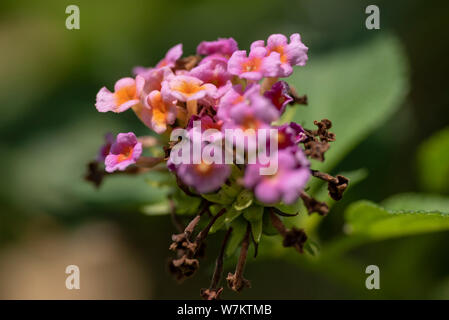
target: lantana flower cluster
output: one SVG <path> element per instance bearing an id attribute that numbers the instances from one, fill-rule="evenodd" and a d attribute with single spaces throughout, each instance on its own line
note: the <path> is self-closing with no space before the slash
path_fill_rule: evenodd
<path id="1" fill-rule="evenodd" d="M 192 275 L 198 267 L 206 236 L 217 230 L 227 230 L 210 288 L 201 290 L 205 299 L 218 299 L 223 289 L 219 285 L 226 244 L 231 237 L 239 237 L 237 243 L 241 248 L 235 273 L 229 273 L 227 280 L 230 288 L 239 291 L 250 284 L 242 275 L 248 248 L 251 242 L 257 247 L 267 220 L 283 237 L 283 245 L 293 247 L 302 252 L 307 240 L 304 230 L 295 228 L 287 230 L 282 222 L 282 216 L 289 216 L 281 208 L 292 206 L 302 200 L 309 213 L 316 212 L 323 215 L 327 213 L 327 205 L 310 197 L 304 190 L 307 183 L 312 176 L 325 180 L 329 185 L 330 196 L 339 200 L 349 181 L 342 176 L 333 177 L 310 168 L 309 157 L 324 161 L 324 154 L 335 137 L 329 130 L 333 124 L 328 120 L 315 121 L 316 130 L 309 130 L 294 122 L 281 123 L 283 112 L 295 105 L 307 105 L 307 96 L 300 96 L 283 80 L 292 74 L 295 66 L 304 67 L 308 59 L 308 49 L 303 43 L 299 34 L 295 33 L 288 38 L 281 34 L 273 34 L 265 40 L 254 41 L 248 50 L 239 50 L 237 42 L 232 38 L 220 38 L 215 41 L 203 41 L 198 46 L 195 55 L 184 57 L 182 44 L 174 45 L 154 67 L 134 67 L 134 76 L 118 79 L 112 90 L 102 87 L 96 97 L 96 109 L 100 112 L 122 113 L 130 109 L 151 132 L 152 136 L 138 137 L 132 132 L 106 135 L 96 160 L 90 164 L 87 178 L 99 186 L 105 176 L 118 173 L 135 174 L 165 168 L 174 176 L 174 191 L 168 200 L 180 233 L 173 235 L 171 248 L 177 256 L 170 261 L 170 269 L 179 280 Z M 212 163 L 205 161 L 176 164 L 171 161 L 171 152 L 179 141 L 168 141 L 174 129 L 183 128 L 192 136 L 194 121 L 200 121 L 202 133 L 211 128 L 219 132 L 214 141 L 203 141 L 201 149 L 224 138 L 226 129 L 240 129 L 244 134 L 250 130 L 253 135 L 262 130 L 275 129 L 277 133 L 276 148 L 277 169 L 273 175 L 262 175 L 260 169 L 266 165 L 257 161 L 238 163 Z M 197 204 L 195 218 L 185 226 L 180 221 L 178 211 L 183 211 L 180 193 Z M 158 156 L 144 156 L 144 149 L 159 147 L 163 153 Z M 207 216 L 209 220 L 195 238 L 194 229 L 205 222 Z M 238 145 L 234 143 L 233 147 L 249 148 L 248 144 Z"/>

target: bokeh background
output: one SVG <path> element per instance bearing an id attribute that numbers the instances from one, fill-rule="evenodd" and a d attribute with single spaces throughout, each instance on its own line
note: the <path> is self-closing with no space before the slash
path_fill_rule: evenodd
<path id="1" fill-rule="evenodd" d="M 160 60 L 168 48 L 182 41 L 185 54 L 194 53 L 199 41 L 233 36 L 241 48 L 248 48 L 251 42 L 274 33 L 301 33 L 303 40 L 310 48 L 309 63 L 334 56 L 331 62 L 387 34 L 395 40 L 401 51 L 400 62 L 406 71 L 406 91 L 389 116 L 384 119 L 345 156 L 333 172 L 367 168 L 368 176 L 347 194 L 320 226 L 318 232 L 323 241 L 329 241 L 342 232 L 344 208 L 352 201 L 365 198 L 377 202 L 395 194 L 405 192 L 431 192 L 449 196 L 449 184 L 435 190 L 424 182 L 417 158 L 421 144 L 449 124 L 448 76 L 449 72 L 447 32 L 449 28 L 449 3 L 445 1 L 369 1 L 357 0 L 333 1 L 274 1 L 270 0 L 186 1 L 179 0 L 163 1 L 43 1 L 3 0 L 0 4 L 0 151 L 0 299 L 66 299 L 91 298 L 170 299 L 199 298 L 199 288 L 207 286 L 213 269 L 214 252 L 219 246 L 220 237 L 212 236 L 209 245 L 210 252 L 197 275 L 179 286 L 166 271 L 170 236 L 174 229 L 168 216 L 155 216 L 142 214 L 138 208 L 156 196 L 142 178 L 119 177 L 107 180 L 99 191 L 82 180 L 86 163 L 94 157 L 105 133 L 134 131 L 138 134 L 148 134 L 148 130 L 131 112 L 118 115 L 97 113 L 94 106 L 96 92 L 104 85 L 110 88 L 118 78 L 129 75 L 135 65 L 151 66 Z M 252 280 L 253 288 L 238 295 L 227 291 L 224 298 L 305 299 L 449 298 L 449 256 L 447 252 L 448 231 L 376 242 L 351 251 L 349 255 L 361 265 L 353 274 L 341 264 L 335 264 L 335 272 L 316 270 L 292 259 L 284 259 L 274 254 L 250 260 L 246 270 L 247 278 Z M 381 269 L 381 290 L 371 291 L 365 289 L 365 265 L 378 264 Z M 65 266 L 76 263 L 81 269 L 81 290 L 68 291 L 65 287 Z M 381 30 L 365 29 L 365 7 L 373 3 L 380 7 Z M 81 30 L 67 30 L 65 8 L 71 4 L 79 5 L 81 15 Z M 379 59 L 379 66 L 357 81 L 389 80 L 388 75 L 382 79 L 383 61 Z M 333 90 L 324 82 L 314 96 L 309 92 L 310 105 L 306 108 L 313 108 L 313 101 Z M 347 80 L 344 66 L 334 80 L 344 85 Z M 368 55 L 376 56 L 376 46 L 372 45 Z M 436 163 L 449 162 L 448 158 L 436 158 Z M 342 110 L 339 117 L 352 118 Z M 432 175 L 432 167 L 427 167 L 427 174 Z M 353 61 L 346 59 L 349 70 Z"/>

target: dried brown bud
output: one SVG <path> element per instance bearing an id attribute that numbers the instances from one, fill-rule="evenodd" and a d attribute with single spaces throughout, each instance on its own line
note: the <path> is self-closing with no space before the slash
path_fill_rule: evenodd
<path id="1" fill-rule="evenodd" d="M 332 126 L 332 122 L 330 120 L 326 119 L 322 119 L 321 121 L 316 121 L 315 119 L 314 123 L 318 128 L 318 130 L 314 131 L 315 135 L 319 137 L 321 141 L 325 141 L 327 142 L 331 141 L 335 141 L 335 134 L 328 131 Z"/>
<path id="2" fill-rule="evenodd" d="M 204 289 L 206 288 L 201 289 L 200 293 L 201 297 L 205 300 L 219 300 L 220 298 L 220 296 L 223 290 L 223 287 L 216 289 Z"/>
<path id="3" fill-rule="evenodd" d="M 308 156 L 312 158 L 320 161 L 323 162 L 325 158 L 324 157 L 325 152 L 329 149 L 329 145 L 328 142 L 324 141 L 319 141 L 315 139 L 304 142 L 305 152 L 306 156 Z"/>
<path id="4" fill-rule="evenodd" d="M 348 186 L 349 180 L 349 179 L 341 175 L 337 175 L 336 178 L 337 182 L 329 182 L 328 184 L 328 188 L 329 194 L 331 198 L 338 201 L 342 198 L 344 192 Z"/>
<path id="5" fill-rule="evenodd" d="M 294 227 L 292 227 L 292 229 L 288 231 L 287 232 L 284 237 L 283 244 L 284 247 L 294 247 L 298 252 L 303 253 L 303 251 L 304 245 L 307 240 L 307 236 L 304 230 L 302 229 L 298 229 Z"/>
<path id="6" fill-rule="evenodd" d="M 325 202 L 321 202 L 311 197 L 305 193 L 304 192 L 300 194 L 303 201 L 303 202 L 307 209 L 309 214 L 315 213 L 316 211 L 319 215 L 324 216 L 328 214 L 329 209 L 326 203 Z"/>
<path id="7" fill-rule="evenodd" d="M 299 104 L 303 105 L 307 105 L 308 104 L 308 100 L 307 95 L 299 96 L 297 92 L 293 87 L 289 86 L 288 93 L 293 99 L 293 101 L 289 102 L 289 105 Z"/>
<path id="8" fill-rule="evenodd" d="M 197 259 L 189 258 L 188 259 L 187 255 L 183 255 L 183 256 L 177 259 L 174 259 L 170 261 L 169 265 L 169 269 L 171 273 L 175 276 L 177 280 L 183 280 L 186 278 L 191 276 L 198 270 L 199 266 L 199 262 Z"/>
<path id="9" fill-rule="evenodd" d="M 241 292 L 245 287 L 250 288 L 251 288 L 251 284 L 249 280 L 247 280 L 242 277 L 232 273 L 228 273 L 228 275 L 226 279 L 228 284 L 229 288 L 236 292 Z"/>
<path id="10" fill-rule="evenodd" d="M 97 188 L 101 185 L 104 175 L 104 170 L 100 170 L 99 168 L 99 164 L 97 161 L 93 161 L 88 163 L 87 168 L 87 172 L 85 175 L 84 179 L 89 182 L 92 182 Z"/>

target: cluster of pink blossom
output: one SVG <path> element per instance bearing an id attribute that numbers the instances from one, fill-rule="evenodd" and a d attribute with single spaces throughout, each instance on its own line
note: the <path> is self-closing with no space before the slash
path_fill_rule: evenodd
<path id="1" fill-rule="evenodd" d="M 246 188 L 252 190 L 259 201 L 266 204 L 284 203 L 291 204 L 297 200 L 311 174 L 308 161 L 299 143 L 305 139 L 304 129 L 298 124 L 292 123 L 276 126 L 272 123 L 279 120 L 287 105 L 294 103 L 294 97 L 287 83 L 278 79 L 291 76 L 294 66 L 304 66 L 308 58 L 307 53 L 308 49 L 302 42 L 299 34 L 292 34 L 289 39 L 281 34 L 272 34 L 266 41 L 260 40 L 252 43 L 249 52 L 239 49 L 236 41 L 232 38 L 201 42 L 197 48 L 197 55 L 183 58 L 182 44 L 178 44 L 169 50 L 164 58 L 153 67 L 149 68 L 138 67 L 134 69 L 135 77 L 122 78 L 115 83 L 113 93 L 104 86 L 98 93 L 96 99 L 96 107 L 99 112 L 112 112 L 119 113 L 132 109 L 139 119 L 157 134 L 166 135 L 176 128 L 190 128 L 192 119 L 201 121 L 203 128 L 254 130 L 273 128 L 278 130 L 278 169 L 276 174 L 265 176 L 259 174 L 260 163 L 243 165 L 243 175 L 239 182 Z M 186 186 L 201 194 L 215 192 L 225 184 L 232 171 L 229 164 L 213 164 L 202 162 L 198 164 L 185 164 L 168 166 Z M 142 145 L 133 132 L 119 134 L 115 139 L 109 134 L 106 138 L 106 145 L 100 150 L 99 161 L 104 161 L 106 172 L 123 171 L 130 165 L 138 163 L 142 153 Z"/>
<path id="2" fill-rule="evenodd" d="M 333 176 L 310 168 L 309 158 L 323 161 L 330 142 L 335 141 L 335 134 L 331 132 L 332 122 L 326 118 L 315 122 L 316 130 L 306 129 L 295 122 L 281 123 L 283 114 L 289 105 L 307 104 L 307 95 L 299 96 L 282 78 L 291 76 L 294 66 L 305 66 L 308 49 L 301 41 L 299 34 L 290 35 L 290 39 L 280 34 L 273 34 L 265 41 L 256 41 L 251 44 L 249 53 L 239 49 L 236 41 L 231 38 L 200 42 L 195 55 L 184 57 L 181 43 L 175 46 L 152 68 L 134 67 L 135 77 L 122 78 L 115 83 L 113 93 L 103 86 L 97 94 L 96 107 L 98 111 L 121 113 L 131 108 L 143 124 L 154 132 L 149 136 L 138 137 L 132 132 L 106 135 L 96 161 L 89 163 L 86 179 L 99 186 L 104 176 L 111 173 L 141 173 L 160 168 L 167 174 L 173 173 L 177 178 L 170 182 L 173 187 L 165 203 L 179 233 L 173 234 L 170 248 L 177 256 L 169 261 L 169 270 L 179 281 L 192 276 L 199 267 L 199 260 L 203 255 L 206 237 L 213 229 L 226 231 L 209 288 L 200 290 L 203 299 L 219 299 L 223 288 L 219 286 L 222 277 L 224 252 L 232 252 L 240 245 L 240 252 L 234 273 L 229 273 L 226 278 L 229 287 L 238 293 L 251 282 L 242 277 L 250 243 L 254 243 L 256 253 L 262 234 L 271 235 L 270 224 L 283 238 L 283 247 L 292 247 L 302 254 L 307 247 L 308 238 L 304 230 L 296 227 L 286 228 L 280 216 L 288 217 L 299 213 L 297 199 L 301 199 L 308 213 L 328 214 L 327 203 L 315 199 L 303 190 L 312 176 L 328 183 L 329 196 L 335 200 L 340 200 L 350 180 L 342 175 Z M 188 224 L 184 225 L 178 214 L 197 214 Z M 207 216 L 210 221 L 194 236 L 195 230 Z M 143 155 L 147 148 L 153 152 L 152 156 Z M 156 166 L 165 162 L 167 168 Z M 270 169 L 274 158 L 275 170 Z"/>

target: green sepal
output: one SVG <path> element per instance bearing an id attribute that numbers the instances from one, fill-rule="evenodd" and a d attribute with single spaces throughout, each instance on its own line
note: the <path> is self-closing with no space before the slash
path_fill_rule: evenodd
<path id="1" fill-rule="evenodd" d="M 244 189 L 238 194 L 233 206 L 236 210 L 243 210 L 249 207 L 253 202 L 254 197 L 252 192 L 246 189 Z"/>
<path id="2" fill-rule="evenodd" d="M 236 250 L 239 246 L 243 239 L 245 235 L 247 227 L 247 222 L 244 218 L 239 217 L 232 222 L 231 226 L 233 230 L 232 230 L 230 238 L 226 248 L 226 256 L 231 256 Z"/>

